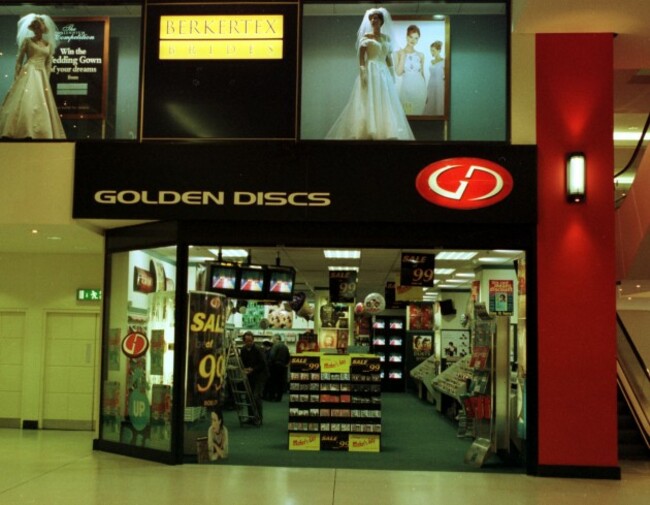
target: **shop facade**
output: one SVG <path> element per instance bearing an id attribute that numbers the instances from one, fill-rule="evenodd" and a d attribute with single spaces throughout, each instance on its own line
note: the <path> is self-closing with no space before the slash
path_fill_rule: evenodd
<path id="1" fill-rule="evenodd" d="M 296 246 L 437 248 L 504 248 L 525 251 L 527 267 L 527 381 L 526 472 L 534 474 L 617 478 L 614 353 L 609 354 L 614 342 L 613 296 L 591 301 L 590 307 L 567 307 L 566 303 L 613 280 L 613 211 L 608 202 L 607 144 L 612 145 L 605 118 L 612 112 L 605 97 L 612 81 L 569 64 L 592 53 L 611 55 L 611 40 L 606 36 L 537 36 L 537 145 L 511 145 L 509 3 L 496 1 L 503 13 L 480 17 L 448 16 L 450 77 L 446 107 L 439 116 L 412 119 L 416 142 L 325 141 L 325 136 L 339 109 L 323 106 L 335 99 L 342 108 L 351 85 L 324 82 L 341 67 L 342 57 L 331 62 L 319 50 L 332 40 L 348 55 L 345 34 L 356 32 L 360 17 L 331 15 L 332 2 L 260 2 L 242 5 L 211 1 L 199 4 L 156 2 L 142 4 L 142 87 L 134 95 L 142 113 L 115 140 L 136 136 L 140 142 L 78 141 L 75 152 L 74 219 L 150 220 L 154 223 L 107 231 L 101 417 L 110 423 L 111 409 L 141 413 L 128 438 L 119 427 L 102 426 L 96 448 L 171 463 L 183 462 L 183 425 L 186 412 L 188 297 L 193 285 L 189 248 L 196 245 Z M 138 265 L 131 263 L 129 252 L 174 247 L 174 269 L 142 281 L 162 284 L 155 329 L 173 331 L 173 353 L 166 356 L 152 339 L 148 343 L 162 361 L 160 384 L 147 384 L 147 395 L 116 396 L 110 385 L 111 355 L 124 352 L 125 331 L 115 332 L 114 314 L 136 324 L 142 313 L 124 313 L 129 300 L 111 295 L 133 282 L 134 268 L 157 261 L 144 253 Z M 247 40 L 248 57 L 231 61 L 195 60 L 185 38 L 174 38 L 182 19 L 227 16 L 250 18 L 282 19 L 281 41 L 283 57 L 276 60 L 249 58 L 255 44 Z M 597 175 L 590 175 L 588 200 L 579 206 L 566 203 L 563 166 L 566 152 L 585 151 Z M 449 187 L 479 188 L 473 198 L 489 200 L 485 206 L 467 206 L 444 204 L 437 198 L 432 173 L 446 161 L 462 168 Z M 571 102 L 572 117 L 585 117 L 588 108 L 594 131 L 546 106 L 553 100 L 564 106 Z M 467 49 L 478 44 L 493 44 L 493 57 L 473 59 Z M 586 85 L 591 91 L 589 103 L 572 102 L 570 90 L 584 92 Z M 576 398 L 565 384 L 594 382 Z M 600 414 L 586 423 L 583 409 L 598 404 Z M 601 366 L 593 367 L 576 358 L 587 350 Z M 160 441 L 159 447 L 145 447 L 140 441 L 143 433 Z M 554 65 L 558 54 L 572 54 L 560 72 Z M 147 374 L 134 368 L 128 376 L 147 382 Z M 584 259 L 591 258 L 601 275 L 593 277 Z M 572 317 L 590 314 L 577 330 Z M 162 47 L 186 56 L 162 57 Z M 480 174 L 489 174 L 490 180 L 476 183 Z M 136 349 L 136 337 L 125 346 Z M 127 105 L 112 110 L 134 111 Z M 500 186 L 498 194 L 484 188 Z"/>

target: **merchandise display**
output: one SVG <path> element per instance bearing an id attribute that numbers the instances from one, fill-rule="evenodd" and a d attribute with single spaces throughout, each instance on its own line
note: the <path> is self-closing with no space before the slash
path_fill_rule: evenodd
<path id="1" fill-rule="evenodd" d="M 380 362 L 375 355 L 322 355 L 315 352 L 292 357 L 290 364 L 289 403 L 289 450 L 333 450 L 375 452 L 380 451 L 381 417 Z"/>
<path id="2" fill-rule="evenodd" d="M 377 355 L 381 364 L 380 378 L 381 377 L 382 391 L 399 392 L 405 391 L 406 378 L 405 369 L 405 343 L 406 339 L 405 324 L 405 318 L 398 316 L 374 316 L 372 331 L 371 352 Z"/>

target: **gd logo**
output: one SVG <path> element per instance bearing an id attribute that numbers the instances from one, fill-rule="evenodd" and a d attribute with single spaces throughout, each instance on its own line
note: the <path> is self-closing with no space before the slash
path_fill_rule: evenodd
<path id="1" fill-rule="evenodd" d="M 513 180 L 511 174 L 503 167 L 493 162 L 477 158 L 451 158 L 432 163 L 423 169 L 416 178 L 416 189 L 422 197 L 431 203 L 444 207 L 463 210 L 470 210 L 492 206 L 506 198 L 511 192 L 513 188 Z"/>

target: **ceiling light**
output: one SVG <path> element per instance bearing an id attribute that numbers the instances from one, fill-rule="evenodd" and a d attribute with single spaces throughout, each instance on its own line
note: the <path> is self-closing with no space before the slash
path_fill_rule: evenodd
<path id="1" fill-rule="evenodd" d="M 474 251 L 459 252 L 447 251 L 443 251 L 435 255 L 437 260 L 469 260 L 475 257 L 479 253 Z"/>
<path id="2" fill-rule="evenodd" d="M 31 232 L 33 234 L 38 234 L 39 232 L 40 231 L 36 229 L 32 229 Z"/>
<path id="3" fill-rule="evenodd" d="M 614 131 L 614 141 L 638 141 L 641 136 L 639 132 L 626 132 Z M 650 136 L 646 134 L 644 141 L 650 140 Z"/>
<path id="4" fill-rule="evenodd" d="M 475 278 L 475 274 L 473 273 L 459 272 L 454 275 L 457 277 L 471 279 Z"/>
<path id="5" fill-rule="evenodd" d="M 456 269 L 452 268 L 435 268 L 434 270 L 434 274 L 437 275 L 450 275 L 454 273 Z"/>
<path id="6" fill-rule="evenodd" d="M 329 259 L 359 259 L 361 254 L 361 250 L 324 250 L 324 256 Z"/>
<path id="7" fill-rule="evenodd" d="M 48 235 L 47 240 L 58 241 L 62 240 L 62 237 L 56 236 L 49 236 Z"/>
<path id="8" fill-rule="evenodd" d="M 208 249 L 211 253 L 218 257 L 221 252 L 221 258 L 244 258 L 248 257 L 248 251 L 241 249 Z"/>
<path id="9" fill-rule="evenodd" d="M 358 272 L 359 271 L 359 267 L 341 266 L 328 266 L 328 270 L 331 271 L 354 271 Z"/>
<path id="10" fill-rule="evenodd" d="M 464 284 L 468 282 L 467 280 L 463 279 L 448 279 L 444 282 L 448 283 L 459 284 Z"/>
<path id="11" fill-rule="evenodd" d="M 481 263 L 490 263 L 494 264 L 499 263 L 505 263 L 511 261 L 509 258 L 499 257 L 482 257 L 477 260 Z"/>

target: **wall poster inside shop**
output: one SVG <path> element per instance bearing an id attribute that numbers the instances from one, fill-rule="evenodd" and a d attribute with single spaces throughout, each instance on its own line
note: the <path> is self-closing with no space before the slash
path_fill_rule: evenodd
<path id="1" fill-rule="evenodd" d="M 106 115 L 109 45 L 109 17 L 80 18 L 72 17 L 70 18 L 53 18 L 59 27 L 58 44 L 53 61 L 51 81 L 58 110 L 63 119 L 104 119 Z"/>

